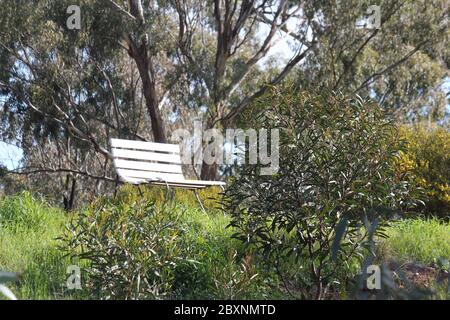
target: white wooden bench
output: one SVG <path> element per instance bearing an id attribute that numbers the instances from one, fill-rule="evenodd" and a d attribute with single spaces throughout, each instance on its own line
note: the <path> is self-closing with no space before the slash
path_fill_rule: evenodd
<path id="1" fill-rule="evenodd" d="M 189 180 L 184 178 L 182 171 L 180 152 L 179 145 L 137 141 L 133 140 L 111 139 L 110 142 L 114 166 L 120 181 L 138 185 L 143 184 L 160 185 L 168 187 L 181 188 L 194 190 L 212 186 L 218 186 L 223 187 L 226 183 L 218 181 L 209 181 Z"/>

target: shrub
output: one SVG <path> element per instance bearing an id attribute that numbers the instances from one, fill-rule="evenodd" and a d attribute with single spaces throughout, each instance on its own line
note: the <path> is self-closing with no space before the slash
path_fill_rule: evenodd
<path id="1" fill-rule="evenodd" d="M 288 292 L 297 297 L 308 298 L 323 298 L 328 289 L 342 290 L 342 286 L 356 273 L 359 263 L 356 257 L 361 257 L 373 232 L 383 237 L 383 228 L 374 228 L 395 213 L 415 204 L 410 197 L 407 182 L 397 180 L 391 163 L 397 154 L 396 146 L 398 139 L 395 128 L 376 104 L 358 98 L 350 98 L 339 94 L 325 93 L 314 95 L 289 88 L 274 88 L 254 104 L 246 123 L 254 128 L 280 128 L 280 166 L 277 175 L 265 176 L 260 174 L 261 165 L 247 165 L 242 167 L 238 176 L 227 188 L 225 205 L 233 217 L 231 225 L 238 230 L 234 236 L 263 251 L 267 265 L 274 265 Z"/>
<path id="2" fill-rule="evenodd" d="M 450 219 L 450 132 L 444 128 L 438 127 L 427 127 L 423 125 L 416 126 L 404 126 L 400 128 L 401 135 L 406 142 L 406 148 L 400 153 L 400 157 L 396 163 L 396 169 L 399 175 L 406 174 L 413 175 L 417 184 L 426 191 L 426 205 L 423 211 L 424 214 Z"/>
<path id="3" fill-rule="evenodd" d="M 165 201 L 165 188 L 141 188 L 141 194 L 136 187 L 123 186 L 115 199 L 99 199 L 75 218 L 69 227 L 69 231 L 63 239 L 62 247 L 66 247 L 70 256 L 84 262 L 86 266 L 85 271 L 84 284 L 94 297 L 102 299 L 220 299 L 263 298 L 269 291 L 264 284 L 258 283 L 257 272 L 249 254 L 243 254 L 242 245 L 237 241 L 231 238 L 232 230 L 227 228 L 230 219 L 217 210 L 209 208 L 208 214 L 198 207 L 195 197 L 191 192 L 179 190 L 175 193 L 173 201 Z M 209 207 L 207 199 L 218 194 L 211 189 L 200 194 L 207 208 Z M 210 207 L 217 201 L 210 199 Z"/>
<path id="4" fill-rule="evenodd" d="M 103 199 L 94 207 L 90 208 L 79 214 L 69 229 L 72 236 L 66 237 L 66 243 L 71 250 L 73 256 L 90 262 L 86 270 L 88 274 L 87 286 L 97 298 L 108 299 L 123 299 L 162 298 L 170 294 L 174 268 L 183 258 L 177 245 L 177 238 L 180 231 L 177 225 L 177 216 L 165 207 L 157 207 L 154 202 L 147 202 L 143 199 L 130 202 L 122 202 L 115 204 L 108 200 Z"/>

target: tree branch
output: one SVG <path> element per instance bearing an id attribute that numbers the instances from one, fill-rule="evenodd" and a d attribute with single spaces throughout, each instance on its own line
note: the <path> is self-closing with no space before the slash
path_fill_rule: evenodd
<path id="1" fill-rule="evenodd" d="M 77 170 L 65 168 L 57 168 L 53 169 L 47 168 L 39 168 L 41 169 L 36 169 L 24 171 L 17 171 L 21 169 L 12 171 L 8 171 L 4 172 L 7 174 L 16 175 L 28 175 L 46 173 L 52 174 L 53 173 L 69 173 L 76 174 L 88 177 L 93 179 L 109 181 L 110 182 L 116 182 L 116 179 L 111 177 L 94 175 L 86 171 Z M 20 168 L 23 169 L 25 168 Z"/>
<path id="2" fill-rule="evenodd" d="M 423 40 L 425 41 L 420 42 L 416 47 L 403 57 L 397 61 L 388 66 L 382 70 L 373 74 L 364 80 L 362 83 L 353 93 L 356 93 L 362 89 L 366 86 L 371 84 L 372 83 L 379 77 L 386 73 L 395 68 L 406 61 L 407 60 L 418 51 L 419 51 L 422 46 L 428 42 L 428 40 Z"/>
<path id="3" fill-rule="evenodd" d="M 267 84 L 263 85 L 259 90 L 249 97 L 244 98 L 241 102 L 237 107 L 232 109 L 228 114 L 215 122 L 222 121 L 230 121 L 234 119 L 241 111 L 253 101 L 261 96 L 272 86 L 279 84 L 287 75 L 309 52 L 314 46 L 315 42 L 313 42 L 313 45 L 309 47 L 305 50 L 297 55 L 292 59 L 290 61 L 284 68 L 272 81 Z"/>

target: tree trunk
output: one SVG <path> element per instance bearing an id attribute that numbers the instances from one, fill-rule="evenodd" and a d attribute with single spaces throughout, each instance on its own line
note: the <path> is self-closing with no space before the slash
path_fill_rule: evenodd
<path id="1" fill-rule="evenodd" d="M 202 164 L 200 176 L 201 180 L 211 181 L 215 181 L 217 178 L 219 166 L 220 165 L 216 163 L 210 164 L 203 162 Z M 214 127 L 213 122 L 213 120 L 211 117 L 207 122 L 205 131 L 206 130 L 215 128 Z M 203 144 L 203 151 L 205 150 L 206 144 Z M 219 106 L 215 109 L 218 110 Z"/>
<path id="2" fill-rule="evenodd" d="M 210 164 L 203 163 L 202 165 L 201 174 L 201 179 L 204 180 L 208 181 L 212 181 L 216 180 L 218 171 L 218 164 L 214 163 L 210 165 Z"/>
<path id="3" fill-rule="evenodd" d="M 143 87 L 143 91 L 145 99 L 147 110 L 150 116 L 153 136 L 155 142 L 163 143 L 167 143 L 167 139 L 165 134 L 163 121 L 159 109 L 159 102 L 157 98 L 154 81 L 150 77 L 149 62 L 147 58 L 140 55 L 134 58 L 137 65 L 140 75 Z"/>
<path id="4" fill-rule="evenodd" d="M 147 109 L 150 117 L 154 142 L 167 143 L 167 139 L 165 134 L 163 121 L 159 109 L 159 102 L 157 97 L 154 79 L 151 78 L 152 68 L 151 61 L 148 56 L 145 38 L 139 49 L 132 41 L 129 41 L 130 48 L 128 52 L 135 62 L 139 72 L 142 83 L 144 96 Z"/>
<path id="5" fill-rule="evenodd" d="M 74 206 L 76 191 L 76 179 L 70 175 L 66 175 L 66 190 L 63 196 L 63 202 L 65 211 L 69 212 L 69 211 L 73 210 Z M 70 179 L 72 179 L 72 183 L 70 185 Z M 69 184 L 70 186 L 70 193 L 69 190 Z"/>
<path id="6" fill-rule="evenodd" d="M 69 211 L 73 210 L 75 201 L 76 191 L 76 187 L 77 181 L 74 176 L 72 179 L 72 183 L 70 196 L 68 206 L 68 211 Z"/>
<path id="7" fill-rule="evenodd" d="M 126 35 L 126 40 L 129 47 L 128 50 L 128 54 L 132 57 L 136 64 L 141 78 L 146 105 L 151 121 L 152 131 L 155 142 L 163 143 L 167 143 L 167 140 L 164 129 L 164 124 L 159 109 L 159 102 L 156 91 L 156 82 L 154 78 L 154 71 L 151 58 L 148 52 L 148 47 L 149 43 L 147 33 L 140 40 L 140 44 L 133 40 L 131 35 Z M 138 23 L 138 27 L 142 29 L 145 33 L 145 26 L 144 13 L 142 4 L 142 0 L 129 0 L 130 10 L 130 14 L 136 18 Z"/>

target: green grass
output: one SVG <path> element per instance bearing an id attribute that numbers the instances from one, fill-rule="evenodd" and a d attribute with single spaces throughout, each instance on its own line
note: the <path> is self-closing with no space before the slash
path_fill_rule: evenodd
<path id="1" fill-rule="evenodd" d="M 436 219 L 430 219 L 426 220 L 418 219 L 406 219 L 392 224 L 387 230 L 389 238 L 383 241 L 381 249 L 383 255 L 402 263 L 411 262 L 422 263 L 428 265 L 435 263 L 441 257 L 448 259 L 450 258 L 450 223 L 443 222 Z"/>
<path id="2" fill-rule="evenodd" d="M 20 273 L 20 282 L 9 286 L 19 299 L 47 299 L 60 298 L 65 294 L 64 285 L 67 277 L 66 268 L 70 263 L 57 248 L 56 238 L 60 235 L 67 220 L 65 213 L 58 209 L 52 208 L 42 201 L 34 199 L 29 193 L 25 192 L 18 195 L 0 199 L 0 270 Z"/>

